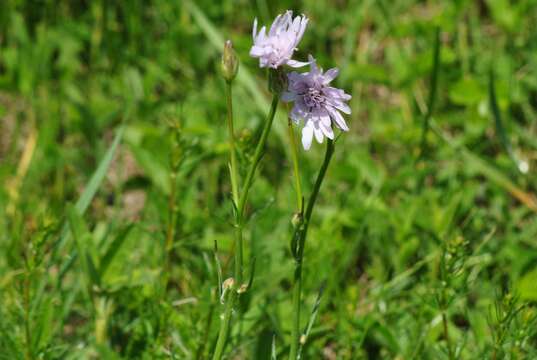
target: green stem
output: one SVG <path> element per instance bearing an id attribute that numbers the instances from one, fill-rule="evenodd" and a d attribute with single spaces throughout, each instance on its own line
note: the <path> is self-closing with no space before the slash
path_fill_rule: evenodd
<path id="1" fill-rule="evenodd" d="M 178 123 L 174 123 L 172 129 L 174 133 L 172 153 L 170 157 L 170 166 L 171 170 L 169 180 L 170 178 L 170 194 L 168 200 L 168 220 L 166 233 L 165 256 L 165 264 L 164 285 L 163 294 L 165 294 L 169 283 L 172 266 L 172 259 L 174 244 L 174 240 L 176 235 L 177 217 L 177 213 L 178 209 L 176 204 L 177 190 L 177 176 L 179 167 L 180 153 L 181 149 L 180 147 Z"/>
<path id="2" fill-rule="evenodd" d="M 274 94 L 270 111 L 254 153 L 254 156 L 249 168 L 238 202 L 236 217 L 235 242 L 235 286 L 229 288 L 230 294 L 226 300 L 226 305 L 221 323 L 217 342 L 212 360 L 220 360 L 225 347 L 230 325 L 233 308 L 238 297 L 237 290 L 242 286 L 243 268 L 243 255 L 242 232 L 244 221 L 244 212 L 249 190 L 252 184 L 256 169 L 263 155 L 266 143 L 275 115 L 279 99 L 279 94 Z"/>
<path id="3" fill-rule="evenodd" d="M 293 126 L 291 121 L 289 118 L 288 125 L 288 131 L 291 144 L 291 149 L 293 165 L 293 169 L 295 180 L 295 184 L 297 199 L 297 209 L 299 212 L 303 212 L 303 197 L 301 187 L 301 183 L 299 174 L 298 157 L 298 152 L 296 140 L 294 133 Z"/>
<path id="4" fill-rule="evenodd" d="M 430 89 L 426 113 L 423 119 L 421 138 L 420 151 L 420 156 L 423 156 L 426 150 L 427 142 L 427 134 L 429 130 L 430 126 L 430 119 L 432 115 L 434 108 L 436 97 L 439 67 L 440 49 L 440 28 L 436 26 L 435 33 L 435 39 L 433 55 L 432 67 L 432 71 L 429 85 Z"/>
<path id="5" fill-rule="evenodd" d="M 450 360 L 454 359 L 451 343 L 448 327 L 448 322 L 447 318 L 446 311 L 445 309 L 442 313 L 442 318 L 444 335 L 448 352 L 448 356 Z"/>
<path id="6" fill-rule="evenodd" d="M 229 330 L 234 303 L 238 295 L 234 286 L 233 288 L 229 289 L 230 293 L 227 299 L 224 315 L 221 321 L 221 324 L 217 342 L 214 353 L 212 360 L 217 360 L 221 359 L 226 343 Z"/>
<path id="7" fill-rule="evenodd" d="M 232 82 L 228 81 L 226 84 L 226 92 L 227 114 L 227 120 L 229 136 L 230 154 L 231 161 L 230 168 L 232 191 L 232 195 L 235 206 L 238 206 L 239 199 L 238 190 L 238 172 L 236 152 L 233 119 L 232 94 Z"/>
<path id="8" fill-rule="evenodd" d="M 232 189 L 232 195 L 234 206 L 236 209 L 239 203 L 238 180 L 238 172 L 236 152 L 234 127 L 233 120 L 232 93 L 232 81 L 226 81 L 226 92 L 227 114 L 227 120 L 229 136 L 230 154 L 231 161 L 230 166 L 230 173 Z M 237 211 L 235 215 L 235 278 L 237 281 L 241 281 L 242 275 L 243 252 L 242 239 L 242 222 L 240 219 L 240 215 Z"/>
<path id="9" fill-rule="evenodd" d="M 250 187 L 251 187 L 257 166 L 264 152 L 265 143 L 271 128 L 272 124 L 276 111 L 279 99 L 279 94 L 275 94 L 272 101 L 271 108 L 260 139 L 255 150 L 253 159 L 247 174 L 245 181 L 239 201 L 238 211 L 241 218 L 242 218 Z"/>
<path id="10" fill-rule="evenodd" d="M 293 299 L 293 316 L 294 314 L 289 360 L 296 360 L 298 352 L 300 339 L 300 304 L 302 281 L 302 267 L 305 241 L 307 236 L 307 232 L 314 206 L 331 159 L 334 151 L 334 145 L 333 140 L 327 139 L 327 144 L 325 156 L 323 163 L 320 169 L 311 195 L 308 201 L 304 216 L 302 225 L 297 227 L 293 236 L 298 236 L 298 248 L 295 254 L 295 269 L 294 276 Z"/>
<path id="11" fill-rule="evenodd" d="M 25 334 L 26 346 L 25 359 L 29 360 L 32 359 L 32 341 L 31 336 L 30 313 L 30 285 L 31 287 L 30 278 L 30 274 L 28 269 L 25 275 L 24 286 L 24 299 L 25 321 Z"/>
<path id="12" fill-rule="evenodd" d="M 176 224 L 175 209 L 176 187 L 176 169 L 172 169 L 172 173 L 170 174 L 170 178 L 171 186 L 170 193 L 168 201 L 168 220 L 166 236 L 166 243 L 167 265 L 167 270 L 170 271 L 171 261 L 171 251 L 173 248 L 173 244 L 175 228 Z"/>

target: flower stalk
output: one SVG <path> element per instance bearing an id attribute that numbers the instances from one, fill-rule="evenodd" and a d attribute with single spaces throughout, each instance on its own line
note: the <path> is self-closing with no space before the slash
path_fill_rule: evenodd
<path id="1" fill-rule="evenodd" d="M 248 197 L 249 191 L 252 185 L 256 170 L 264 153 L 265 146 L 276 112 L 279 99 L 279 92 L 274 92 L 273 98 L 270 110 L 261 135 L 257 145 L 245 179 L 240 194 L 238 190 L 238 180 L 235 147 L 233 128 L 232 101 L 231 100 L 231 81 L 227 81 L 227 92 L 226 90 L 228 113 L 228 129 L 230 133 L 231 157 L 231 163 L 230 167 L 233 197 L 235 212 L 235 262 L 234 283 L 229 290 L 228 295 L 224 298 L 225 302 L 225 308 L 221 323 L 217 342 L 213 356 L 213 360 L 217 360 L 221 359 L 227 340 L 234 306 L 239 296 L 239 292 L 242 288 L 243 272 L 243 237 L 242 233 L 245 220 L 245 209 Z"/>
<path id="2" fill-rule="evenodd" d="M 170 155 L 170 173 L 169 177 L 170 183 L 170 193 L 168 199 L 168 218 L 166 232 L 166 239 L 164 252 L 165 260 L 163 294 L 165 294 L 169 283 L 172 267 L 174 245 L 174 241 L 176 237 L 176 232 L 178 212 L 178 207 L 176 203 L 177 193 L 177 178 L 180 165 L 182 158 L 182 152 L 180 138 L 180 124 L 178 120 L 174 119 L 170 121 L 170 125 L 173 136 L 173 144 L 172 151 Z"/>
<path id="3" fill-rule="evenodd" d="M 292 305 L 293 307 L 293 322 L 291 343 L 289 356 L 289 360 L 297 360 L 300 338 L 300 312 L 301 308 L 300 304 L 302 281 L 302 272 L 304 248 L 308 229 L 311 218 L 318 194 L 326 173 L 334 151 L 334 141 L 327 138 L 327 143 L 325 157 L 318 174 L 311 195 L 309 199 L 304 213 L 300 223 L 295 226 L 292 242 L 292 251 L 294 256 L 295 262 L 294 280 Z"/>
<path id="4" fill-rule="evenodd" d="M 288 134 L 290 139 L 291 147 L 291 152 L 293 164 L 293 172 L 295 180 L 295 185 L 297 201 L 297 210 L 300 215 L 303 210 L 303 197 L 301 188 L 301 184 L 299 172 L 298 157 L 298 151 L 297 144 L 292 123 L 289 117 L 288 124 Z"/>

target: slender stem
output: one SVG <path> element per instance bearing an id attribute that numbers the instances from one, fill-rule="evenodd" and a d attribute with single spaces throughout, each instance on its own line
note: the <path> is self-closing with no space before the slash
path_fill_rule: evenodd
<path id="1" fill-rule="evenodd" d="M 298 347 L 300 339 L 300 303 L 302 280 L 301 271 L 302 273 L 302 259 L 298 260 L 298 258 L 295 263 L 294 280 L 293 293 L 292 297 L 293 315 L 293 322 L 291 343 L 290 347 L 289 360 L 297 360 Z"/>
<path id="2" fill-rule="evenodd" d="M 217 360 L 221 359 L 226 343 L 229 330 L 232 312 L 235 301 L 238 295 L 234 287 L 228 290 L 231 292 L 228 296 L 227 300 L 224 314 L 222 319 L 217 342 L 214 353 L 212 360 Z"/>
<path id="3" fill-rule="evenodd" d="M 238 211 L 241 218 L 242 218 L 244 211 L 245 205 L 248 197 L 248 193 L 250 188 L 252 184 L 256 169 L 261 158 L 263 156 L 266 140 L 270 131 L 272 124 L 276 111 L 279 99 L 279 94 L 275 94 L 272 101 L 271 108 L 260 139 L 255 150 L 253 159 L 247 174 L 239 201 Z"/>
<path id="4" fill-rule="evenodd" d="M 232 195 L 234 206 L 236 210 L 239 203 L 238 178 L 238 171 L 236 151 L 233 118 L 232 93 L 232 81 L 226 81 L 226 93 L 227 115 L 228 132 L 230 149 L 230 173 L 232 189 Z M 243 255 L 242 232 L 242 222 L 240 218 L 241 214 L 237 211 L 235 215 L 235 278 L 238 282 L 242 281 Z"/>
<path id="5" fill-rule="evenodd" d="M 242 231 L 243 229 L 242 224 L 242 220 L 239 219 L 237 224 L 235 226 L 235 268 L 234 277 L 239 285 L 239 287 L 242 282 L 243 272 L 243 242 Z"/>
<path id="6" fill-rule="evenodd" d="M 448 356 L 450 360 L 454 359 L 451 344 L 448 327 L 448 324 L 447 317 L 445 309 L 442 313 L 442 320 L 443 324 L 444 336 L 445 337 L 448 351 Z"/>
<path id="7" fill-rule="evenodd" d="M 303 220 L 303 225 L 297 227 L 293 236 L 298 236 L 298 248 L 295 255 L 295 269 L 294 276 L 293 299 L 293 316 L 294 314 L 289 360 L 296 360 L 300 341 L 300 304 L 302 281 L 302 266 L 305 241 L 309 224 L 315 203 L 331 159 L 334 151 L 334 145 L 333 140 L 327 139 L 327 144 L 325 157 L 320 169 L 311 195 L 308 201 Z"/>
<path id="8" fill-rule="evenodd" d="M 435 40 L 433 54 L 432 72 L 429 85 L 430 89 L 428 101 L 426 114 L 424 115 L 422 127 L 420 150 L 420 156 L 422 156 L 426 150 L 427 142 L 427 134 L 429 130 L 430 126 L 430 119 L 432 115 L 434 108 L 436 97 L 437 87 L 437 83 L 439 68 L 440 46 L 440 28 L 436 26 L 435 33 Z"/>
<path id="9" fill-rule="evenodd" d="M 172 171 L 170 175 L 170 180 L 171 186 L 170 193 L 168 201 L 168 221 L 166 235 L 166 244 L 167 262 L 168 270 L 170 270 L 169 267 L 171 264 L 170 253 L 173 247 L 174 234 L 175 230 L 176 221 L 175 212 L 176 184 L 176 169 L 172 168 Z"/>
<path id="10" fill-rule="evenodd" d="M 441 312 L 442 319 L 444 336 L 446 341 L 446 344 L 448 352 L 448 359 L 453 360 L 454 359 L 451 341 L 449 333 L 448 321 L 447 316 L 447 303 L 446 296 L 447 298 L 446 290 L 442 288 L 441 299 L 441 308 L 442 314 Z M 443 280 L 441 281 L 445 282 L 445 275 L 442 275 Z"/>
<path id="11" fill-rule="evenodd" d="M 174 246 L 174 243 L 177 220 L 177 207 L 176 203 L 177 185 L 177 176 L 179 167 L 180 151 L 181 151 L 180 146 L 178 128 L 179 124 L 175 123 L 172 130 L 174 131 L 174 143 L 170 160 L 170 165 L 171 169 L 170 176 L 170 194 L 168 200 L 168 220 L 166 233 L 165 256 L 165 261 L 164 288 L 163 290 L 165 295 L 169 282 L 172 264 L 172 254 Z"/>
<path id="12" fill-rule="evenodd" d="M 27 274 L 25 274 L 24 287 L 24 299 L 25 321 L 25 336 L 26 346 L 25 359 L 29 360 L 32 359 L 32 341 L 31 336 L 30 313 L 30 285 L 31 287 L 30 278 L 30 270 L 27 269 Z"/>
<path id="13" fill-rule="evenodd" d="M 230 325 L 233 308 L 238 297 L 237 291 L 242 284 L 243 270 L 243 263 L 242 259 L 243 255 L 242 232 L 244 221 L 244 212 L 249 190 L 252 184 L 256 169 L 264 153 L 265 146 L 275 115 L 279 99 L 279 94 L 275 94 L 273 98 L 270 111 L 254 153 L 254 156 L 249 168 L 238 202 L 236 217 L 235 240 L 235 286 L 228 290 L 231 292 L 226 300 L 226 305 L 221 323 L 217 342 L 212 360 L 220 360 L 225 347 Z"/>
<path id="14" fill-rule="evenodd" d="M 239 199 L 238 188 L 238 172 L 236 152 L 233 119 L 232 94 L 232 82 L 227 80 L 226 85 L 226 93 L 227 115 L 228 132 L 230 149 L 230 156 L 231 160 L 230 169 L 232 191 L 232 195 L 235 206 L 238 206 Z"/>
<path id="15" fill-rule="evenodd" d="M 295 184 L 297 200 L 297 209 L 300 213 L 304 210 L 302 208 L 303 206 L 303 197 L 301 187 L 301 183 L 299 174 L 298 157 L 298 152 L 296 140 L 291 120 L 289 118 L 288 125 L 288 131 L 291 144 L 291 149 L 293 165 L 293 171 L 295 179 Z"/>

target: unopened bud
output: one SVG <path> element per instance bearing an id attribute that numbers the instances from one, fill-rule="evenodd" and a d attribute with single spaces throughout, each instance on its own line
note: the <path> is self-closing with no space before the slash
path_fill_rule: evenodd
<path id="1" fill-rule="evenodd" d="M 281 67 L 276 69 L 270 69 L 269 74 L 269 89 L 272 94 L 280 94 L 287 89 L 288 80 L 287 79 L 287 75 Z"/>
<path id="2" fill-rule="evenodd" d="M 225 80 L 229 82 L 233 81 L 236 76 L 238 72 L 239 65 L 239 61 L 231 41 L 229 39 L 225 42 L 221 65 L 222 69 L 222 74 Z"/>

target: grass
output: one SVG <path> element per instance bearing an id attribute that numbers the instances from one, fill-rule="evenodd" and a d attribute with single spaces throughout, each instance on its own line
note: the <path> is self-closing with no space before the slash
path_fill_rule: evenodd
<path id="1" fill-rule="evenodd" d="M 312 19 L 296 57 L 303 60 L 311 52 L 325 69 L 337 65 L 342 72 L 335 83 L 352 95 L 350 131 L 339 138 L 311 218 L 302 272 L 301 327 L 307 336 L 299 351 L 305 359 L 527 359 L 537 358 L 537 251 L 536 192 L 537 42 L 533 27 L 537 19 L 536 0 L 435 1 L 398 0 L 366 1 L 209 1 L 45 1 L 9 0 L 0 3 L 0 359 L 210 359 L 220 326 L 222 282 L 233 273 L 233 215 L 226 116 L 226 85 L 218 71 L 225 38 L 232 40 L 242 63 L 233 90 L 238 175 L 245 178 L 272 99 L 256 61 L 248 56 L 253 18 L 264 24 L 288 8 L 305 14 Z M 292 215 L 297 211 L 293 157 L 284 105 L 280 106 L 245 206 L 244 243 L 244 278 L 253 282 L 232 312 L 231 332 L 224 352 L 227 359 L 287 359 L 294 320 L 292 297 L 294 264 L 291 249 Z M 312 194 L 325 148 L 314 143 L 310 151 L 298 150 L 302 194 Z"/>

